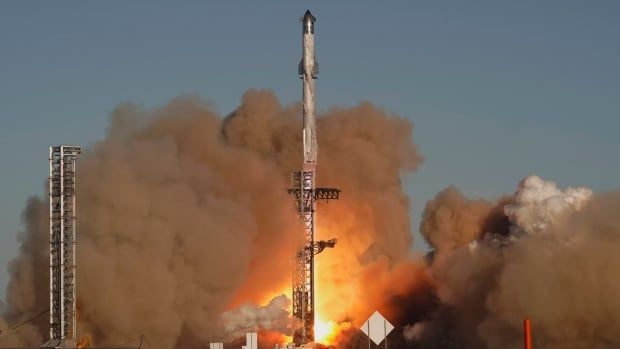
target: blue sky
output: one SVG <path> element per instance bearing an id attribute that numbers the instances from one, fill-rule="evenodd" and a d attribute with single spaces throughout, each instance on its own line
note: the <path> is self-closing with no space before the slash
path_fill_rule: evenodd
<path id="1" fill-rule="evenodd" d="M 417 249 L 427 248 L 416 233 L 424 203 L 448 184 L 456 185 L 469 195 L 491 197 L 513 191 L 518 180 L 532 172 L 566 185 L 585 185 L 597 190 L 617 189 L 620 177 L 620 40 L 620 1 L 555 1 L 327 1 L 213 2 L 199 1 L 1 2 L 0 15 L 0 299 L 7 281 L 6 266 L 18 249 L 15 234 L 20 228 L 20 213 L 28 196 L 43 193 L 47 169 L 47 149 L 50 144 L 71 143 L 87 145 L 104 136 L 109 112 L 121 101 L 132 101 L 148 107 L 160 105 L 181 94 L 197 94 L 214 103 L 223 114 L 231 111 L 247 88 L 268 88 L 274 90 L 284 104 L 301 99 L 296 67 L 300 57 L 300 26 L 297 19 L 309 7 L 317 16 L 317 55 L 322 67 L 318 88 L 319 109 L 369 100 L 415 122 L 414 138 L 426 159 L 420 171 L 405 181 L 413 202 L 411 214 Z"/>

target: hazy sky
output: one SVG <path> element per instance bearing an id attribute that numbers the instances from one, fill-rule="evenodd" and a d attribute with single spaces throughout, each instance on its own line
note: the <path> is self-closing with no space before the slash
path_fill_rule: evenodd
<path id="1" fill-rule="evenodd" d="M 103 137 L 109 112 L 121 101 L 132 101 L 148 107 L 160 105 L 181 94 L 197 94 L 214 103 L 223 114 L 232 111 L 247 88 L 272 88 L 284 104 L 299 100 L 301 88 L 296 69 L 300 56 L 300 25 L 297 18 L 309 7 L 317 17 L 317 56 L 322 68 L 317 87 L 319 109 L 369 100 L 388 110 L 411 119 L 415 125 L 414 138 L 426 159 L 419 172 L 405 181 L 413 202 L 411 214 L 417 249 L 426 249 L 417 232 L 420 214 L 426 201 L 447 185 L 454 184 L 469 195 L 491 197 L 513 191 L 519 179 L 533 172 L 564 185 L 585 185 L 597 190 L 612 190 L 620 184 L 620 1 L 447 1 L 278 1 L 216 2 L 198 1 L 0 2 L 0 299 L 7 281 L 6 266 L 17 250 L 16 232 L 20 230 L 20 213 L 28 195 L 43 195 L 49 145 L 71 143 L 87 145 Z"/>

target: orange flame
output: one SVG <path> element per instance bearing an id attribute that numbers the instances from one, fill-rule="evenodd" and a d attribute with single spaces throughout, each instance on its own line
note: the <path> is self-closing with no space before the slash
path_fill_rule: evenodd
<path id="1" fill-rule="evenodd" d="M 334 344 L 340 333 L 347 330 L 351 328 L 352 324 L 349 322 L 345 322 L 337 323 L 332 320 L 325 320 L 321 319 L 320 315 L 315 316 L 315 341 L 322 344 L 327 345 Z"/>

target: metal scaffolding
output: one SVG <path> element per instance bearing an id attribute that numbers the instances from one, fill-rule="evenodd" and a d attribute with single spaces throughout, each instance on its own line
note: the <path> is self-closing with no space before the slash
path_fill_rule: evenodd
<path id="1" fill-rule="evenodd" d="M 52 146 L 49 153 L 49 205 L 50 261 L 50 340 L 41 347 L 50 348 L 76 348 L 76 343 L 76 252 L 76 204 L 76 159 L 81 153 L 81 146 Z"/>
<path id="2" fill-rule="evenodd" d="M 314 216 L 317 200 L 334 200 L 339 198 L 340 190 L 332 188 L 314 188 L 314 181 L 315 171 L 311 169 L 306 171 L 293 172 L 292 181 L 292 187 L 288 192 L 294 196 L 297 211 L 302 222 L 304 231 L 304 245 L 297 253 L 294 263 L 293 276 L 293 315 L 301 321 L 301 328 L 294 335 L 294 341 L 298 345 L 314 342 L 315 297 L 314 286 L 314 256 L 323 251 L 326 247 L 333 248 L 336 243 L 336 239 L 321 241 L 314 241 Z M 312 166 L 304 166 L 307 168 Z"/>

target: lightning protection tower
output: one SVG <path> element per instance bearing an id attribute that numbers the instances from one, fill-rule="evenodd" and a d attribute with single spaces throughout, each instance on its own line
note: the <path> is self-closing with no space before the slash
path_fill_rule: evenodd
<path id="1" fill-rule="evenodd" d="M 50 250 L 50 336 L 49 341 L 42 346 L 46 348 L 76 348 L 76 229 L 75 225 L 76 217 L 76 159 L 81 153 L 81 146 L 52 146 L 49 153 L 49 216 Z"/>

